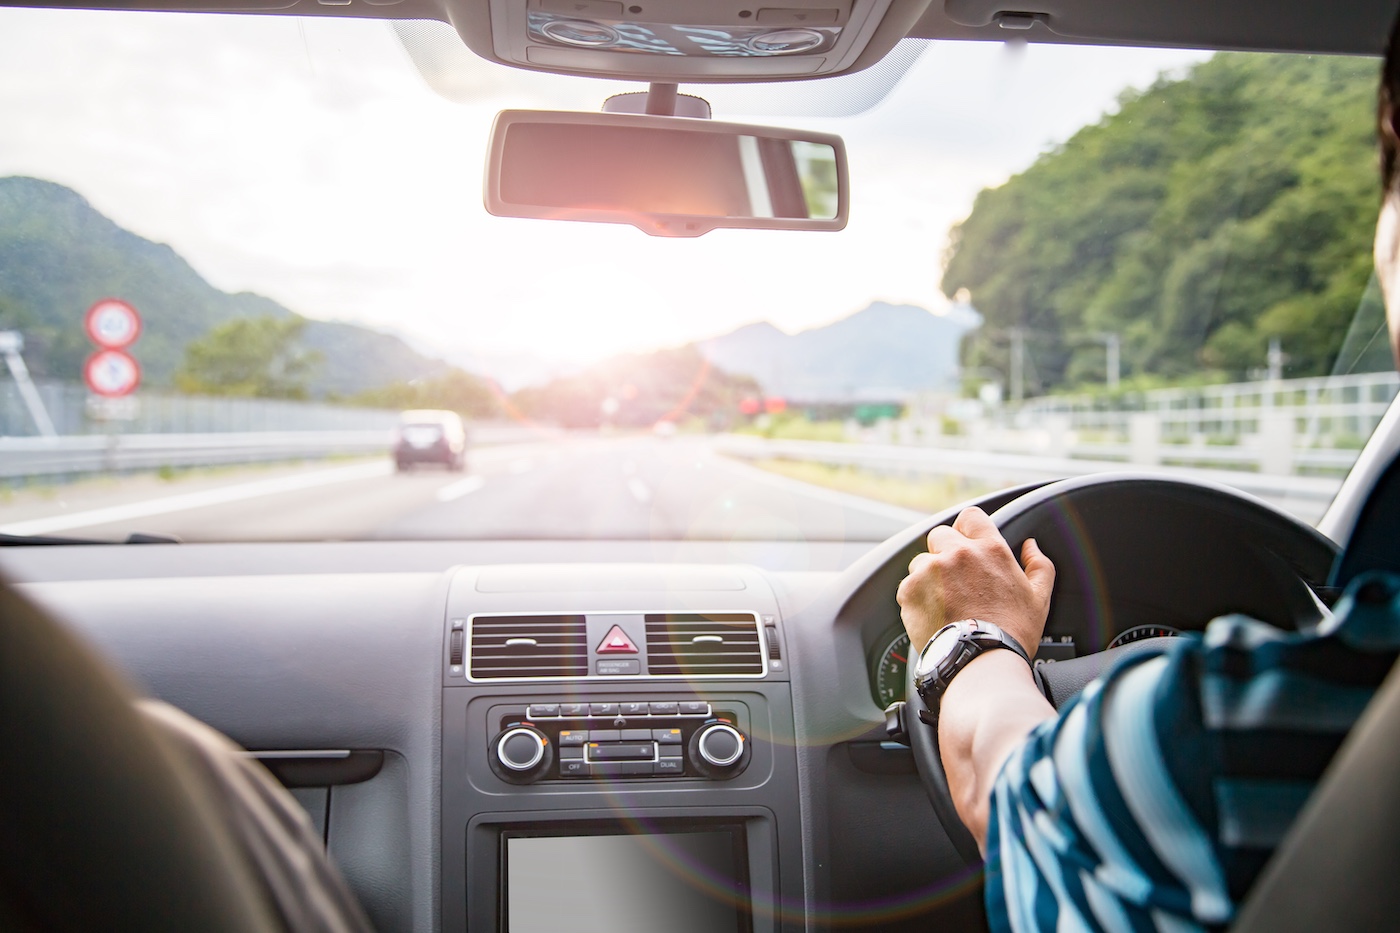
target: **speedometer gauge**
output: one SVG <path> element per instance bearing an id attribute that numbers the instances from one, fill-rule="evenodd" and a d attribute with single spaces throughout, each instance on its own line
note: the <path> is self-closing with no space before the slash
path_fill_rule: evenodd
<path id="1" fill-rule="evenodd" d="M 884 644 L 884 648 L 874 655 L 872 671 L 872 686 L 875 699 L 882 709 L 897 701 L 905 699 L 906 679 L 910 642 L 907 633 L 901 631 Z"/>
<path id="2" fill-rule="evenodd" d="M 1134 627 L 1122 632 L 1111 641 L 1107 648 L 1115 648 L 1133 642 L 1148 638 L 1176 636 L 1180 634 L 1179 630 L 1168 626 L 1158 625 L 1144 625 Z"/>

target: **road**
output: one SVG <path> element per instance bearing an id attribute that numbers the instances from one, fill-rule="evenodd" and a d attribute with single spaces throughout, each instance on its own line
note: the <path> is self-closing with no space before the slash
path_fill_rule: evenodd
<path id="1" fill-rule="evenodd" d="M 16 494 L 0 504 L 0 533 L 121 539 L 133 531 L 176 535 L 185 540 L 477 538 L 482 539 L 564 538 L 756 540 L 880 540 L 919 518 L 919 513 L 789 480 L 714 454 L 704 438 L 579 438 L 482 448 L 472 452 L 467 475 L 426 468 L 396 475 L 388 460 L 197 473 L 170 483 L 151 476 L 120 478 Z"/>

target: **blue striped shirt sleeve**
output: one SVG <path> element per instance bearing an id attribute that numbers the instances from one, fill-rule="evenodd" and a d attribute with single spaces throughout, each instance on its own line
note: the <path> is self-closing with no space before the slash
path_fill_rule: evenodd
<path id="1" fill-rule="evenodd" d="M 1162 653 L 1130 656 L 1088 687 L 1055 718 L 1039 725 L 1005 763 L 994 785 L 986 846 L 986 898 L 993 931 L 1185 931 L 1223 928 L 1296 815 L 1325 767 L 1396 658 L 1400 643 L 1400 586 L 1394 578 L 1372 575 L 1356 579 L 1338 604 L 1336 615 L 1313 632 L 1285 632 L 1239 615 L 1216 619 L 1201 636 L 1184 636 Z"/>

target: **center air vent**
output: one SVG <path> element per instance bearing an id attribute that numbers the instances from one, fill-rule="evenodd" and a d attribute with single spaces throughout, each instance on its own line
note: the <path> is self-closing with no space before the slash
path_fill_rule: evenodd
<path id="1" fill-rule="evenodd" d="M 765 673 L 757 620 L 750 614 L 646 614 L 646 630 L 649 673 L 653 675 L 728 675 Z"/>
<path id="2" fill-rule="evenodd" d="M 536 615 L 532 616 L 475 616 L 471 623 L 470 676 L 474 679 L 579 677 L 588 675 L 588 651 L 586 621 L 584 615 Z"/>

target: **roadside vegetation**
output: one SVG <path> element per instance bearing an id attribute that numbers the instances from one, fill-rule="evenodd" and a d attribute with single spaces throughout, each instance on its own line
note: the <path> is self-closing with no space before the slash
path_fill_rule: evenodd
<path id="1" fill-rule="evenodd" d="M 851 467 L 781 459 L 753 460 L 753 466 L 799 481 L 914 510 L 933 513 L 997 488 L 966 477 L 932 477 L 916 478 L 876 473 Z"/>
<path id="2" fill-rule="evenodd" d="M 735 427 L 734 433 L 758 436 L 770 439 L 844 442 L 848 440 L 843 421 L 811 420 L 802 415 L 793 413 L 782 414 L 761 416 Z"/>
<path id="3" fill-rule="evenodd" d="M 304 318 L 259 317 L 235 319 L 216 326 L 204 337 L 187 345 L 182 363 L 174 376 L 176 387 L 187 394 L 304 400 L 309 397 L 308 383 L 323 358 L 316 352 L 303 349 L 299 343 L 307 324 Z"/>
<path id="4" fill-rule="evenodd" d="M 490 382 L 454 367 L 433 376 L 417 380 L 396 382 L 377 388 L 356 393 L 343 399 L 344 403 L 359 406 L 400 410 L 419 409 L 452 410 L 466 418 L 490 418 L 501 414 L 504 400 L 500 392 Z"/>
<path id="5" fill-rule="evenodd" d="M 1280 340 L 1288 376 L 1327 375 L 1372 272 L 1370 245 L 1380 201 L 1375 181 L 1374 131 L 1376 64 L 1368 59 L 1221 53 L 1181 76 L 1163 77 L 1145 91 L 1124 93 L 1118 111 L 1083 129 L 1002 186 L 981 192 L 969 217 L 952 231 L 942 284 L 945 295 L 966 287 L 986 323 L 963 347 L 967 365 L 1008 372 L 1014 341 L 1021 340 L 1028 358 L 1026 395 L 1104 383 L 1106 334 L 1121 338 L 1124 381 L 1149 372 L 1170 385 L 1192 380 L 1235 381 L 1264 363 L 1271 338 Z"/>

